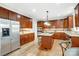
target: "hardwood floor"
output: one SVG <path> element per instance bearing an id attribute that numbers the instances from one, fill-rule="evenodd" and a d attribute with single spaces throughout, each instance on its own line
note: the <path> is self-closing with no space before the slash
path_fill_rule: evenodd
<path id="1" fill-rule="evenodd" d="M 34 42 L 31 42 L 22 46 L 21 47 L 21 48 L 8 54 L 7 56 L 62 56 L 61 47 L 59 46 L 59 42 L 64 41 L 62 40 L 54 40 L 54 45 L 53 43 L 52 49 L 47 51 L 48 50 L 40 50 L 38 45 L 34 44 Z"/>

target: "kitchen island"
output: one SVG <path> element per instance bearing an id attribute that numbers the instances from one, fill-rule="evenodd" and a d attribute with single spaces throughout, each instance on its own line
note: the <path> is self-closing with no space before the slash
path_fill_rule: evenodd
<path id="1" fill-rule="evenodd" d="M 41 49 L 45 49 L 47 48 L 50 49 L 52 48 L 51 45 L 53 46 L 54 41 L 55 39 L 58 40 L 63 40 L 63 41 L 71 39 L 71 43 L 72 41 L 71 46 L 72 47 L 79 47 L 79 36 L 78 32 L 74 31 L 57 31 L 53 32 L 53 31 L 49 33 L 41 33 L 37 35 L 41 37 L 41 38 L 37 40 L 40 40 L 40 45 L 39 45 Z M 51 44 L 51 42 L 52 42 L 52 43 Z M 45 47 L 46 47 L 46 48 L 45 48 Z"/>
<path id="2" fill-rule="evenodd" d="M 41 45 L 40 43 L 40 49 L 49 50 L 51 49 L 54 41 L 52 38 L 52 36 L 53 34 L 46 33 L 48 34 L 44 33 L 42 33 L 40 34 L 41 38 L 41 43 L 40 41 Z"/>

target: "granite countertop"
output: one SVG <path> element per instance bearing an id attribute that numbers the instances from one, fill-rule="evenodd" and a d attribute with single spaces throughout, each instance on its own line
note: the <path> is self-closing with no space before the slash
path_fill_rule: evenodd
<path id="1" fill-rule="evenodd" d="M 58 32 L 63 32 L 70 36 L 75 36 L 79 37 L 79 31 L 55 31 Z"/>
<path id="2" fill-rule="evenodd" d="M 77 31 L 66 31 L 64 32 L 70 36 L 75 36 L 79 37 L 79 32 Z"/>
<path id="3" fill-rule="evenodd" d="M 55 31 L 53 32 L 52 30 L 53 33 L 58 32 L 63 32 L 69 35 L 70 36 L 75 36 L 79 37 L 79 31 Z"/>
<path id="4" fill-rule="evenodd" d="M 79 31 L 53 31 L 49 33 L 41 33 L 37 35 L 39 35 L 50 36 L 52 35 L 56 32 L 63 32 L 70 36 L 75 36 L 79 37 Z"/>
<path id="5" fill-rule="evenodd" d="M 52 33 L 41 33 L 37 35 L 44 36 L 52 36 L 54 34 Z"/>
<path id="6" fill-rule="evenodd" d="M 20 35 L 32 33 L 33 33 L 35 32 L 31 32 L 27 31 L 28 32 L 20 32 Z"/>

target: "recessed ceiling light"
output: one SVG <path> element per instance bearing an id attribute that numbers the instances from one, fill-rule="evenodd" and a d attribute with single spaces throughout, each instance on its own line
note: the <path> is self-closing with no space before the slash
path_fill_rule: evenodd
<path id="1" fill-rule="evenodd" d="M 42 18 L 45 19 L 45 17 Z"/>
<path id="2" fill-rule="evenodd" d="M 32 9 L 33 12 L 36 12 L 36 9 Z"/>

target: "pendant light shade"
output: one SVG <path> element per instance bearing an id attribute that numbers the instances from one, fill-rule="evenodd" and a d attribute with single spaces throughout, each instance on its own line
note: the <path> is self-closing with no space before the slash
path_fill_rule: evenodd
<path id="1" fill-rule="evenodd" d="M 50 26 L 50 23 L 48 22 L 44 22 L 45 25 Z"/>
<path id="2" fill-rule="evenodd" d="M 47 26 L 50 26 L 51 25 L 48 21 L 48 11 L 46 11 L 47 15 L 47 20 L 43 23 Z"/>

